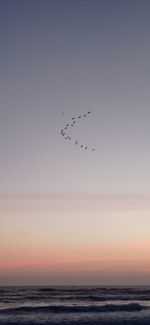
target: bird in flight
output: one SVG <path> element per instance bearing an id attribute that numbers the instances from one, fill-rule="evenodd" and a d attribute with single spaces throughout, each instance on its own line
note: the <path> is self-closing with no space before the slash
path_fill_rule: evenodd
<path id="1" fill-rule="evenodd" d="M 84 146 L 84 145 L 79 142 L 81 141 L 73 140 L 70 136 L 70 135 L 65 133 L 68 132 L 66 131 L 70 126 L 72 127 L 78 124 L 78 119 L 82 119 L 81 120 L 86 117 L 90 114 L 91 114 L 92 111 L 90 110 L 86 113 L 82 113 L 84 114 L 79 115 L 76 117 L 73 116 L 71 119 L 71 123 L 69 124 L 68 122 L 65 126 L 64 129 L 62 129 L 60 133 L 61 133 L 62 136 L 65 136 L 64 140 L 70 140 L 74 141 L 75 146 L 76 145 L 78 145 L 81 147 L 79 148 L 84 148 L 84 150 L 91 150 L 93 152 L 95 151 L 95 147 L 94 147 L 90 149 L 88 145 Z M 65 115 L 64 111 L 62 114 L 63 115 Z M 65 129 L 65 132 L 64 131 Z"/>

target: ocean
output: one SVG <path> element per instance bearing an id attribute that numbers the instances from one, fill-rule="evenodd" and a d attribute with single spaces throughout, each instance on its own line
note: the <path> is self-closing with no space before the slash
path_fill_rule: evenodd
<path id="1" fill-rule="evenodd" d="M 0 287 L 0 325 L 7 325 L 11 324 L 15 325 L 19 324 L 26 325 L 54 324 L 69 325 L 92 325 L 121 324 L 123 325 L 128 324 L 132 325 L 136 324 L 143 325 L 145 324 L 150 325 L 150 287 L 112 287 L 70 286 L 48 287 Z"/>

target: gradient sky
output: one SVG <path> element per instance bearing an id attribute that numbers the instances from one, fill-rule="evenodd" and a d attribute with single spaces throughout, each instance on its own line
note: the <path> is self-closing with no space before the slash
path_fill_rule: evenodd
<path id="1" fill-rule="evenodd" d="M 150 0 L 142 0 L 0 0 L 0 7 L 0 149 L 0 284 L 145 284 L 150 282 L 150 180 L 149 176 L 150 156 L 149 144 L 150 134 L 150 43 L 149 39 L 150 23 Z M 71 143 L 65 142 L 59 134 L 64 125 L 74 116 L 87 111 L 92 108 L 92 114 L 71 131 L 71 135 L 81 139 L 86 145 L 96 147 L 96 152 L 83 151 Z"/>

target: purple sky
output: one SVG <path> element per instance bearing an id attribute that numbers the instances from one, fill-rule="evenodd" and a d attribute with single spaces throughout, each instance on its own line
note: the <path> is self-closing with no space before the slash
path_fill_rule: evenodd
<path id="1" fill-rule="evenodd" d="M 149 125 L 150 115 L 149 103 L 150 67 L 149 63 L 150 51 L 149 37 L 150 19 L 150 1 L 106 1 L 56 1 L 27 1 L 12 1 L 2 0 L 0 4 L 0 32 L 1 46 L 0 57 L 1 71 L 0 82 L 1 86 L 0 107 L 0 150 L 1 154 L 0 183 L 0 193 L 55 193 L 60 192 L 123 193 L 150 193 L 149 173 L 150 155 L 149 147 L 150 129 Z M 88 121 L 81 122 L 72 132 L 73 136 L 79 138 L 87 145 L 96 147 L 96 153 L 82 152 L 75 147 L 64 141 L 58 135 L 60 129 L 75 115 L 86 112 L 90 107 L 94 110 Z"/>
<path id="2" fill-rule="evenodd" d="M 26 208 L 20 210 L 20 204 L 12 217 L 9 208 L 9 198 L 14 197 L 20 202 L 18 197 L 33 196 L 56 197 L 58 210 L 56 214 L 59 221 L 59 202 L 61 196 L 65 196 L 64 205 L 70 200 L 70 195 L 77 196 L 95 197 L 108 196 L 107 201 L 109 206 L 110 197 L 116 195 L 118 203 L 120 196 L 139 197 L 139 202 L 150 196 L 150 180 L 149 176 L 150 156 L 149 144 L 150 134 L 150 43 L 149 39 L 150 23 L 150 0 L 145 0 L 42 0 L 0 0 L 0 93 L 0 227 L 3 231 L 4 237 L 1 243 L 2 247 L 12 246 L 16 232 L 21 236 L 23 230 L 15 228 L 17 223 L 12 221 L 20 217 L 24 220 Z M 73 117 L 86 112 L 92 110 L 91 115 L 86 119 L 82 119 L 79 124 L 71 129 L 70 136 L 79 141 L 89 148 L 96 147 L 95 153 L 89 150 L 83 150 L 70 141 L 65 141 L 59 132 Z M 131 238 L 140 243 L 147 235 L 148 222 L 147 217 L 148 212 L 144 212 L 143 229 L 140 221 L 137 228 L 139 232 L 134 239 L 135 223 L 131 226 Z M 126 227 L 121 230 L 126 229 L 123 237 L 127 238 L 132 211 L 126 213 L 127 209 L 122 207 L 121 218 L 128 221 Z M 97 223 L 105 236 L 105 245 L 109 237 L 112 241 L 117 237 L 108 233 L 104 225 L 105 221 L 100 219 L 95 225 L 95 232 Z M 62 215 L 65 225 L 65 217 L 70 215 L 71 208 L 67 211 L 67 206 Z M 34 217 L 30 236 L 37 242 L 39 238 L 33 235 Z M 3 206 L 2 199 L 8 195 L 7 208 Z M 51 215 L 53 208 L 46 205 L 47 215 Z M 32 209 L 26 214 L 32 219 Z M 58 235 L 56 226 L 56 238 L 65 238 Z M 120 224 L 119 214 L 117 214 L 117 224 Z M 10 236 L 6 236 L 8 224 Z M 71 218 L 72 222 L 77 217 L 73 214 Z M 4 227 L 4 218 L 7 218 L 7 223 Z M 84 227 L 78 223 L 75 228 Z M 83 213 L 85 218 L 87 211 L 87 207 Z M 45 226 L 41 238 L 44 238 Z M 143 211 L 148 211 L 144 204 Z M 51 218 L 48 224 L 53 225 Z M 140 213 L 138 221 L 143 217 Z M 92 236 L 94 245 L 94 230 Z M 100 204 L 97 211 L 101 211 Z M 20 245 L 18 240 L 15 245 Z M 140 233 L 140 228 L 142 232 L 142 239 Z M 74 235 L 71 229 L 70 234 Z"/>

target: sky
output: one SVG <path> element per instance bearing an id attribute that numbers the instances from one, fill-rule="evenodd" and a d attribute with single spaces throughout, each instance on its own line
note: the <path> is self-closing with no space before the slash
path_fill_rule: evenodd
<path id="1" fill-rule="evenodd" d="M 21 0 L 0 0 L 0 40 L 1 44 L 0 59 L 0 232 L 0 285 L 30 285 L 34 284 L 53 285 L 88 284 L 93 285 L 148 284 L 150 280 L 150 241 L 149 237 L 150 221 L 150 184 L 149 177 L 150 155 L 149 145 L 150 131 L 149 123 L 150 117 L 149 105 L 150 101 L 150 43 L 149 39 L 150 21 L 150 0 Z M 87 146 L 89 150 L 84 150 L 72 141 L 65 141 L 60 132 L 71 119 L 90 110 L 91 114 L 69 129 L 70 136 Z"/>

